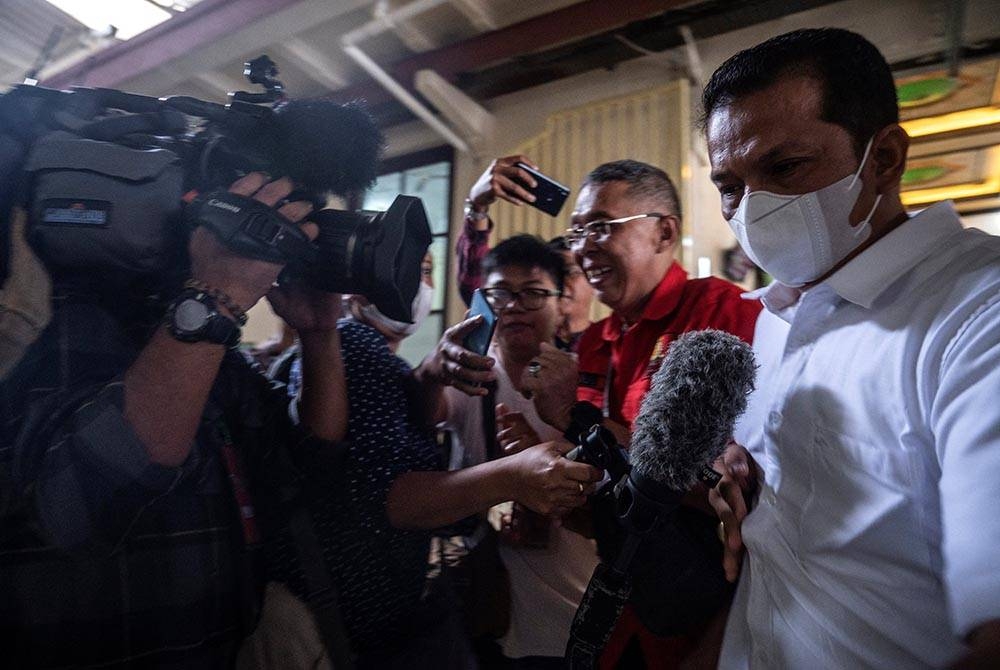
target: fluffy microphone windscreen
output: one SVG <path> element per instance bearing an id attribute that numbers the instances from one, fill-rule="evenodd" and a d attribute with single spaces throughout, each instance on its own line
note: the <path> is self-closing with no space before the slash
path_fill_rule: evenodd
<path id="1" fill-rule="evenodd" d="M 293 99 L 276 107 L 272 120 L 277 151 L 282 173 L 291 176 L 297 184 L 317 192 L 330 192 L 339 195 L 365 191 L 377 177 L 378 161 L 384 146 L 383 135 L 368 112 L 360 104 L 351 103 L 343 105 L 321 99 Z"/>
<path id="2" fill-rule="evenodd" d="M 735 422 L 746 407 L 748 394 L 753 390 L 756 368 L 751 347 L 739 338 L 718 330 L 703 330 L 686 333 L 672 343 L 660 368 L 655 374 L 636 419 L 629 453 L 633 471 L 682 493 L 695 484 L 699 471 L 720 456 L 732 434 Z"/>

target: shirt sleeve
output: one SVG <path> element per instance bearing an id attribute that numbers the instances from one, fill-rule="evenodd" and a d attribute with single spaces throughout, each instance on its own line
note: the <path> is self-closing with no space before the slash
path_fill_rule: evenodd
<path id="1" fill-rule="evenodd" d="M 954 629 L 962 637 L 984 622 L 1000 619 L 1000 573 L 996 563 L 997 549 L 1000 545 L 1000 516 L 995 511 L 1000 496 L 1000 344 L 1000 292 L 997 292 L 966 322 L 943 355 L 939 385 L 933 401 L 931 429 L 934 434 L 941 466 L 939 487 L 942 519 L 942 548 L 945 582 Z"/>
<path id="2" fill-rule="evenodd" d="M 345 365 L 350 412 L 347 437 L 349 443 L 347 467 L 350 486 L 365 493 L 358 500 L 358 510 L 367 525 L 386 525 L 385 505 L 388 492 L 397 476 L 410 471 L 438 469 L 439 465 L 436 442 L 430 429 L 418 424 L 410 415 L 403 377 L 408 370 L 403 362 L 390 351 L 383 337 L 367 325 L 346 321 L 340 326 L 342 350 Z"/>
<path id="3" fill-rule="evenodd" d="M 489 237 L 494 225 L 491 219 L 488 219 L 488 226 L 486 230 L 476 230 L 475 223 L 470 217 L 466 216 L 463 222 L 463 227 L 455 248 L 457 263 L 457 278 L 461 296 L 467 307 L 470 305 L 473 292 L 480 287 L 482 282 L 481 269 L 482 261 L 489 251 Z"/>

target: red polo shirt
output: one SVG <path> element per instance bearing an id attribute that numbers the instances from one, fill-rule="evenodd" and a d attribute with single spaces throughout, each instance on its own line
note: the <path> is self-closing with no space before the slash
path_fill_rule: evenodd
<path id="1" fill-rule="evenodd" d="M 752 341 L 756 320 L 762 307 L 759 301 L 741 299 L 741 287 L 713 277 L 690 280 L 681 266 L 674 262 L 656 288 L 639 321 L 626 329 L 620 316 L 614 314 L 592 325 L 582 336 L 578 346 L 580 381 L 577 392 L 577 398 L 603 407 L 609 373 L 611 381 L 608 391 L 609 418 L 630 428 L 639 411 L 641 401 L 650 386 L 652 376 L 659 367 L 671 342 L 685 332 L 712 328 L 729 332 L 748 342 Z M 685 636 L 665 638 L 652 634 L 641 625 L 631 608 L 627 605 L 607 645 L 600 664 L 602 669 L 614 668 L 631 638 L 637 635 L 649 668 L 673 668 L 690 650 L 694 640 Z"/>

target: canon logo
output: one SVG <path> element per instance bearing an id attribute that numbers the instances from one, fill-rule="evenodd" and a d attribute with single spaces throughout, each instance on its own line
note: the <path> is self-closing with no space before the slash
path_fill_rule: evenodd
<path id="1" fill-rule="evenodd" d="M 206 205 L 212 206 L 223 209 L 229 211 L 233 213 L 240 213 L 242 209 L 238 206 L 222 201 L 213 198 L 208 201 Z"/>

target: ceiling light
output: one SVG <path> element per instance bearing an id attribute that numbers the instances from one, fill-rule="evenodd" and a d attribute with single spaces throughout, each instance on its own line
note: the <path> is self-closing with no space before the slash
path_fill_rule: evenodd
<path id="1" fill-rule="evenodd" d="M 961 199 L 987 196 L 1000 194 L 1000 175 L 980 182 L 972 182 L 953 185 L 907 191 L 900 194 L 903 204 L 908 207 L 932 203 L 945 200 L 957 200 Z"/>
<path id="2" fill-rule="evenodd" d="M 900 123 L 910 137 L 919 137 L 1000 124 L 1000 106 L 992 106 L 971 109 L 929 117 L 914 119 Z"/>
<path id="3" fill-rule="evenodd" d="M 109 0 L 98 2 L 91 0 L 46 0 L 51 4 L 93 30 L 105 30 L 110 24 L 117 28 L 116 36 L 124 41 L 169 19 L 172 15 L 163 9 L 145 0 Z"/>

